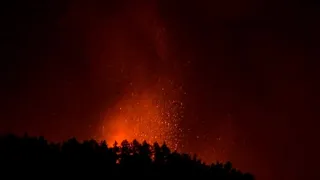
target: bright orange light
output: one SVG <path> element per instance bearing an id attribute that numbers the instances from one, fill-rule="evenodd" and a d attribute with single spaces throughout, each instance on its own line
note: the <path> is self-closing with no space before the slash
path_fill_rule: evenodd
<path id="1" fill-rule="evenodd" d="M 182 103 L 171 99 L 167 96 L 167 92 L 162 88 L 151 88 L 153 89 L 138 93 L 133 92 L 124 96 L 115 107 L 108 112 L 106 116 L 105 127 L 106 127 L 104 136 L 108 143 L 113 145 L 114 141 L 121 143 L 125 138 L 129 141 L 136 139 L 141 142 L 145 140 L 150 143 L 152 143 L 156 141 L 160 143 L 166 142 L 171 148 L 177 148 L 179 141 L 179 135 L 181 135 L 178 122 L 182 117 L 178 115 L 182 109 Z"/>

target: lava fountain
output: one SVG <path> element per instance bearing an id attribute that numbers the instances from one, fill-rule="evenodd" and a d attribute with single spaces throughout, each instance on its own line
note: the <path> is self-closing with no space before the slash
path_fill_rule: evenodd
<path id="1" fill-rule="evenodd" d="M 166 90 L 165 86 L 158 86 L 160 85 L 165 85 L 159 79 L 159 84 L 143 91 L 137 92 L 132 91 L 131 93 L 125 94 L 121 100 L 111 109 L 106 114 L 106 121 L 104 132 L 105 139 L 110 143 L 115 141 L 120 142 L 125 139 L 131 141 L 136 138 L 140 142 L 145 140 L 150 143 L 157 142 L 161 143 L 165 142 L 170 147 L 174 149 L 178 148 L 180 139 L 183 134 L 181 129 L 179 127 L 179 123 L 182 118 L 183 108 L 183 103 L 171 97 L 172 95 L 180 89 L 174 89 Z"/>
<path id="2" fill-rule="evenodd" d="M 182 130 L 178 125 L 183 117 L 183 104 L 180 100 L 180 97 L 183 92 L 182 86 L 179 82 L 178 73 L 176 70 L 172 70 L 173 63 L 167 60 L 168 55 L 166 49 L 166 36 L 164 26 L 157 16 L 154 4 L 136 6 L 142 10 L 139 13 L 131 11 L 121 14 L 123 19 L 130 20 L 131 24 L 131 28 L 119 28 L 111 38 L 120 37 L 115 39 L 116 44 L 110 48 L 116 48 L 113 52 L 114 62 L 121 62 L 121 75 L 126 74 L 124 91 L 121 91 L 121 98 L 111 108 L 107 109 L 103 119 L 103 137 L 110 145 L 115 141 L 120 142 L 125 139 L 130 141 L 136 139 L 140 142 L 144 140 L 150 143 L 157 142 L 161 143 L 165 142 L 171 149 L 177 149 L 180 141 L 183 135 Z M 147 49 L 151 47 L 154 52 L 153 55 L 148 54 Z M 135 33 L 133 29 L 138 29 L 136 34 L 130 36 L 130 33 Z M 129 22 L 121 25 L 121 27 L 125 26 L 129 26 Z M 119 68 L 115 68 L 109 72 L 114 71 Z M 126 29 L 132 29 L 127 33 Z M 118 20 L 116 24 L 123 21 Z M 144 41 L 147 44 L 141 45 Z M 140 45 L 143 48 L 139 49 Z"/>

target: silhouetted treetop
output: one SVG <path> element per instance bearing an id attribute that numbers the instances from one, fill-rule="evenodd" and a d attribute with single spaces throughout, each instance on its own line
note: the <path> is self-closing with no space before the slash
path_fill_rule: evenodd
<path id="1" fill-rule="evenodd" d="M 136 140 L 130 142 L 126 140 L 122 141 L 120 145 L 116 142 L 112 145 L 108 145 L 106 141 L 98 142 L 92 139 L 87 141 L 79 142 L 76 138 L 72 138 L 62 143 L 50 143 L 43 137 L 30 137 L 26 135 L 19 137 L 12 135 L 0 136 L 0 159 L 3 167 L 2 171 L 9 170 L 13 170 L 17 171 L 26 170 L 32 175 L 36 175 L 41 171 L 52 174 L 73 174 L 73 176 L 83 173 L 96 174 L 99 172 L 111 176 L 123 176 L 140 177 L 144 176 L 153 177 L 170 177 L 177 176 L 201 178 L 213 178 L 219 180 L 233 180 L 237 179 L 252 180 L 255 178 L 250 174 L 241 172 L 233 167 L 231 162 L 222 163 L 218 162 L 214 164 L 208 165 L 203 162 L 195 156 L 192 157 L 188 154 L 183 154 L 176 151 L 172 152 L 165 143 L 161 144 L 155 142 L 152 146 L 145 141 L 141 143 Z"/>

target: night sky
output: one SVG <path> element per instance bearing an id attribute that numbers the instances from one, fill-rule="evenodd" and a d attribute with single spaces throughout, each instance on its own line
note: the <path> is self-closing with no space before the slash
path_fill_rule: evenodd
<path id="1" fill-rule="evenodd" d="M 159 132 L 163 135 L 160 140 L 168 139 L 178 143 L 180 151 L 196 153 L 207 162 L 218 160 L 230 160 L 241 170 L 252 172 L 259 180 L 308 179 L 316 179 L 316 171 L 319 161 L 319 98 L 320 18 L 320 7 L 318 1 L 254 0 L 239 1 L 235 0 L 222 1 L 202 0 L 195 1 L 151 0 L 126 1 L 122 0 L 73 1 L 53 0 L 11 1 L 1 3 L 1 37 L 0 96 L 1 100 L 0 133 L 10 132 L 20 134 L 27 132 L 31 135 L 43 135 L 51 141 L 61 141 L 74 136 L 80 139 L 96 138 L 109 139 L 104 131 L 116 133 L 128 132 L 120 137 L 131 138 L 137 136 L 129 133 L 132 127 L 139 127 L 139 138 L 144 130 L 150 140 Z M 163 123 L 165 118 L 155 105 L 156 100 L 163 110 L 168 112 L 168 126 L 146 124 L 149 118 L 154 118 L 157 123 Z M 124 119 L 130 116 L 143 116 L 141 122 L 124 125 Z M 174 109 L 172 104 L 179 104 L 179 109 Z M 132 106 L 141 100 L 142 105 Z"/>

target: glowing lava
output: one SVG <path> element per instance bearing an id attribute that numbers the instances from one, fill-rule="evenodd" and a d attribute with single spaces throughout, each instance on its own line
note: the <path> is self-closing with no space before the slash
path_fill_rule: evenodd
<path id="1" fill-rule="evenodd" d="M 133 3 L 135 8 L 126 8 L 122 11 L 109 18 L 106 25 L 100 28 L 104 38 L 100 38 L 93 37 L 94 40 L 92 44 L 97 44 L 96 41 L 102 42 L 98 45 L 92 45 L 93 61 L 97 61 L 93 69 L 93 73 L 97 80 L 98 87 L 108 87 L 113 88 L 122 95 L 115 105 L 105 105 L 111 107 L 104 112 L 103 121 L 100 127 L 103 127 L 103 138 L 111 145 L 116 141 L 119 143 L 125 139 L 130 141 L 136 139 L 141 142 L 145 140 L 151 143 L 157 142 L 162 143 L 164 142 L 173 149 L 177 149 L 182 138 L 183 134 L 179 125 L 182 118 L 183 110 L 183 105 L 180 101 L 182 93 L 182 78 L 180 69 L 175 67 L 177 59 L 170 59 L 170 54 L 167 48 L 167 38 L 165 25 L 157 12 L 157 4 L 155 0 L 148 3 L 143 3 L 139 4 Z M 100 91 L 108 93 L 106 88 Z M 119 98 L 117 93 L 114 98 Z"/>
<path id="2" fill-rule="evenodd" d="M 166 90 L 157 86 L 142 92 L 133 92 L 129 95 L 126 93 L 116 106 L 107 112 L 105 124 L 104 135 L 105 139 L 111 144 L 115 141 L 120 143 L 125 139 L 132 141 L 134 138 L 141 142 L 145 140 L 150 143 L 152 143 L 156 141 L 160 143 L 166 142 L 171 148 L 177 149 L 182 131 L 179 127 L 179 122 L 182 117 L 181 113 L 183 112 L 183 104 L 176 100 L 170 99 Z"/>

